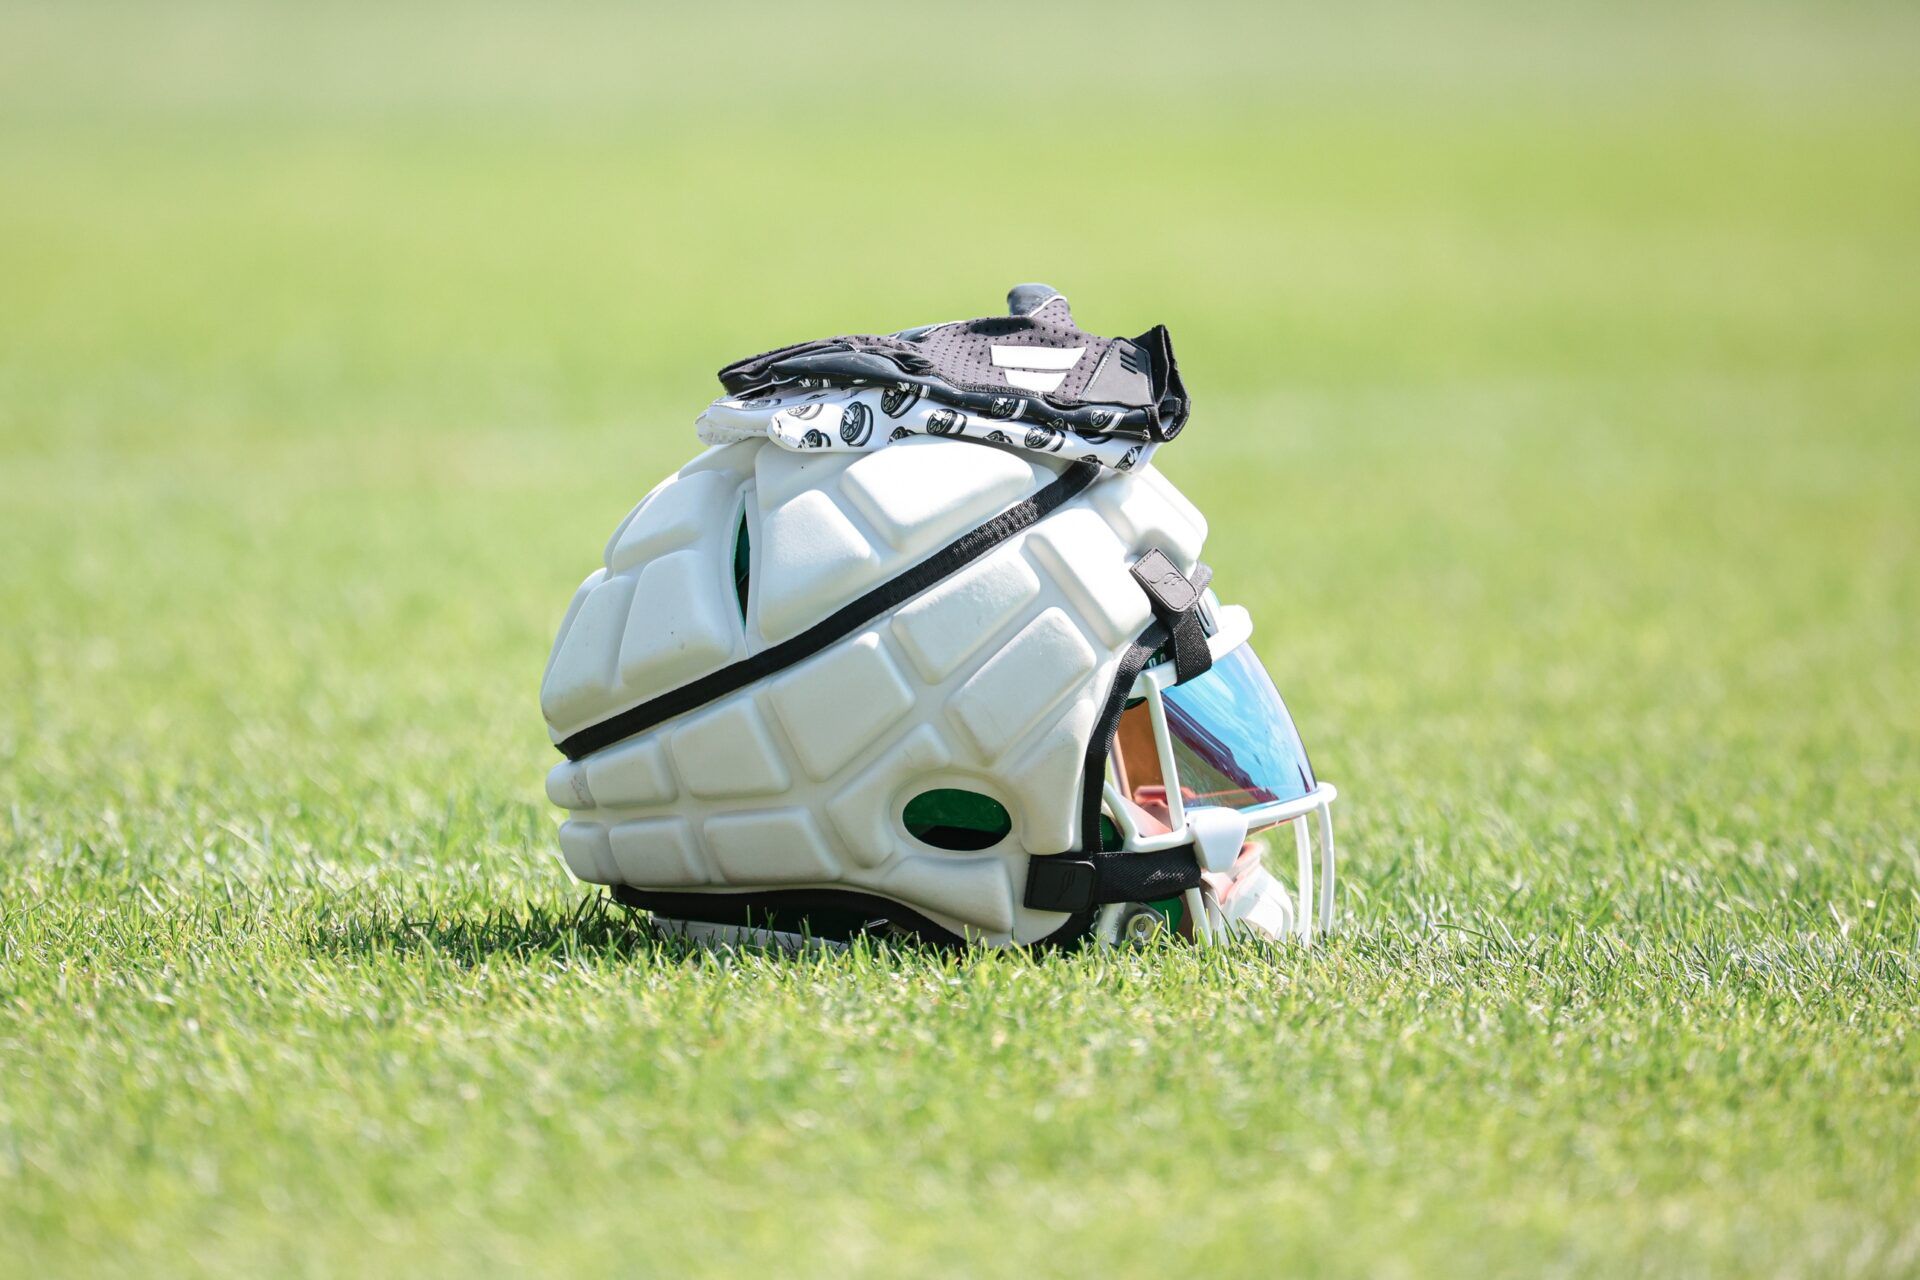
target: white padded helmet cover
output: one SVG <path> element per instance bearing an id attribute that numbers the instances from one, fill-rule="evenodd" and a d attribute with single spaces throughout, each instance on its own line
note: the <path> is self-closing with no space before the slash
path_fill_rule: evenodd
<path id="1" fill-rule="evenodd" d="M 899 901 L 951 930 L 991 943 L 1031 942 L 1056 930 L 1065 917 L 1021 905 L 1027 857 L 1076 847 L 1084 753 L 1120 658 L 1152 618 L 1148 601 L 1128 572 L 1134 559 L 1156 546 L 1190 573 L 1206 536 L 1203 517 L 1151 466 L 1103 473 L 1079 495 L 993 550 L 811 657 L 728 696 L 550 771 L 547 794 L 571 813 L 559 836 L 566 864 L 583 881 L 680 892 L 811 887 L 859 890 Z M 1054 481 L 1065 462 L 984 443 L 916 437 L 870 453 L 793 452 L 759 440 L 710 449 L 652 491 L 614 531 L 602 567 L 579 587 L 562 623 L 541 690 L 542 709 L 555 741 L 795 635 Z M 983 852 L 960 853 L 923 844 L 908 833 L 901 812 L 914 795 L 944 786 L 990 794 L 1014 817 L 1011 835 Z M 743 514 L 750 534 L 750 589 L 744 622 L 734 579 L 735 539 Z"/>

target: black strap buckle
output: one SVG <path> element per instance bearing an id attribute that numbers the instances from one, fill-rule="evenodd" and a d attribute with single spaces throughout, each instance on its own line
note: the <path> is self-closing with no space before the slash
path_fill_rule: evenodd
<path id="1" fill-rule="evenodd" d="M 1024 898 L 1026 907 L 1042 911 L 1077 912 L 1094 905 L 1099 876 L 1095 863 L 1088 859 L 1077 859 L 1061 855 L 1029 858 L 1029 872 Z"/>
<path id="2" fill-rule="evenodd" d="M 1147 593 L 1157 614 L 1163 617 L 1185 613 L 1198 603 L 1199 593 L 1194 585 L 1161 550 L 1155 548 L 1146 553 L 1130 567 L 1132 575 Z"/>
<path id="3" fill-rule="evenodd" d="M 1155 616 L 1168 627 L 1175 662 L 1177 682 L 1184 682 L 1206 672 L 1212 661 L 1199 611 L 1201 593 L 1208 578 L 1203 565 L 1192 580 L 1181 572 L 1165 553 L 1156 548 L 1149 551 L 1133 564 L 1130 572 L 1148 596 Z"/>

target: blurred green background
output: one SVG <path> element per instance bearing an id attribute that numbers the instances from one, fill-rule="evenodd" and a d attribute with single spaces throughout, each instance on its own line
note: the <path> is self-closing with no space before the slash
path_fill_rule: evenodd
<path id="1" fill-rule="evenodd" d="M 1920 11 L 1910 5 L 778 6 L 0 4 L 0 1270 L 19 1274 L 518 1270 L 930 1274 L 1218 1269 L 1232 1274 L 1912 1274 L 1920 1269 L 1920 655 Z M 1197 411 L 1160 464 L 1210 516 L 1217 582 L 1261 621 L 1256 640 L 1342 801 L 1347 935 L 1315 953 L 947 958 L 884 950 L 810 962 L 685 956 L 598 907 L 555 861 L 536 684 L 559 611 L 623 511 L 695 448 L 691 425 L 722 362 L 787 341 L 983 314 L 1022 279 L 1058 285 L 1097 333 L 1171 327 Z"/>

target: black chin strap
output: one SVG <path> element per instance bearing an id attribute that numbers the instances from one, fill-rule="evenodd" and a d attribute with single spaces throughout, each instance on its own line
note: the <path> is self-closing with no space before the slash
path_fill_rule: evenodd
<path id="1" fill-rule="evenodd" d="M 1201 595 L 1212 573 L 1200 564 L 1192 578 L 1180 572 L 1168 556 L 1154 548 L 1132 566 L 1132 575 L 1148 596 L 1156 619 L 1123 655 L 1107 703 L 1091 737 L 1083 774 L 1081 852 L 1031 857 L 1023 902 L 1030 910 L 1079 912 L 1095 906 L 1129 902 L 1150 902 L 1176 896 L 1201 884 L 1197 854 L 1191 845 L 1153 853 L 1101 850 L 1100 818 L 1107 762 L 1134 680 L 1163 643 L 1171 648 L 1178 684 L 1209 671 L 1212 661 L 1199 608 Z"/>
<path id="2" fill-rule="evenodd" d="M 1024 905 L 1034 910 L 1076 912 L 1095 906 L 1131 902 L 1152 902 L 1178 896 L 1201 883 L 1199 865 L 1192 845 L 1151 853 L 1068 854 L 1030 858 Z"/>

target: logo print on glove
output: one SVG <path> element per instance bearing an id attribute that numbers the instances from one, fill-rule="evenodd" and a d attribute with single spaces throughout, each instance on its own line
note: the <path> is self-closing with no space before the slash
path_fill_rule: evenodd
<path id="1" fill-rule="evenodd" d="M 865 403 L 853 402 L 843 408 L 839 431 L 840 439 L 849 446 L 859 447 L 867 443 L 872 433 L 872 412 Z"/>
<path id="2" fill-rule="evenodd" d="M 1089 414 L 1087 426 L 1074 428 L 1076 435 L 1090 443 L 1105 443 L 1113 437 L 1104 429 L 1112 423 L 1114 415 L 1110 411 L 1096 410 Z"/>
<path id="3" fill-rule="evenodd" d="M 997 430 L 993 430 L 988 433 L 985 438 L 987 441 L 1000 444 L 1010 444 L 1011 440 L 1004 432 Z"/>
<path id="4" fill-rule="evenodd" d="M 828 447 L 829 440 L 825 433 L 817 429 L 809 429 L 802 438 L 800 442 L 802 448 L 809 449 L 819 449 Z"/>
<path id="5" fill-rule="evenodd" d="M 1116 465 L 1116 469 L 1122 471 L 1130 471 L 1137 462 L 1141 452 L 1141 446 L 1135 446 L 1129 449 Z"/>
<path id="6" fill-rule="evenodd" d="M 937 435 L 951 435 L 960 434 L 966 425 L 966 415 L 956 410 L 942 408 L 934 411 L 928 416 L 927 429 L 929 433 Z"/>
<path id="7" fill-rule="evenodd" d="M 1036 426 L 1028 429 L 1025 435 L 1024 442 L 1026 448 L 1038 451 L 1057 451 L 1062 447 L 1063 437 L 1056 428 L 1049 426 Z"/>
<path id="8" fill-rule="evenodd" d="M 898 418 L 917 403 L 921 395 L 921 389 L 917 384 L 907 383 L 899 383 L 883 392 L 881 400 L 881 408 L 883 413 L 890 418 Z"/>
<path id="9" fill-rule="evenodd" d="M 1014 417 L 1025 402 L 1015 397 L 998 396 L 993 398 L 985 412 L 985 416 L 995 419 L 1006 419 Z"/>
<path id="10" fill-rule="evenodd" d="M 800 420 L 809 420 L 817 416 L 821 407 L 819 403 L 810 403 L 787 409 L 783 411 L 789 419 Z"/>
<path id="11" fill-rule="evenodd" d="M 905 438 L 913 434 L 905 426 L 897 425 L 892 430 L 889 436 L 889 442 L 896 442 Z"/>

